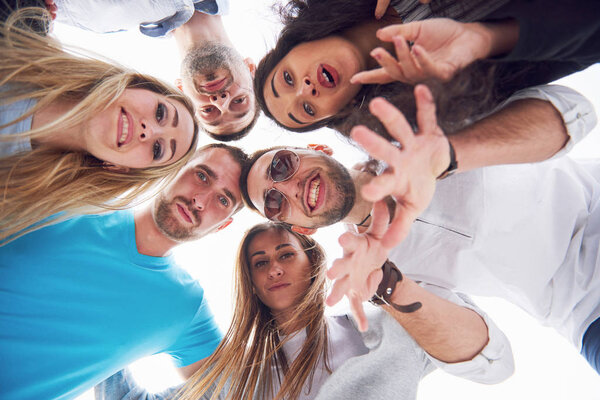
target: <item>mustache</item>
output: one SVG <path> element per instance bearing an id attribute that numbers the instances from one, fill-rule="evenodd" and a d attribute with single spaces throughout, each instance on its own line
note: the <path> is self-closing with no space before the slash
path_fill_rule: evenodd
<path id="1" fill-rule="evenodd" d="M 177 201 L 184 204 L 189 212 L 193 215 L 195 226 L 199 225 L 201 221 L 201 218 L 200 211 L 195 208 L 193 202 L 181 196 L 177 196 L 173 199 L 173 203 Z"/>

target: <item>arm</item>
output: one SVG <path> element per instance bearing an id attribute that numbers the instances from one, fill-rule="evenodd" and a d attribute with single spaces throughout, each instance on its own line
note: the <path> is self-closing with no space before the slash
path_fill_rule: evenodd
<path id="1" fill-rule="evenodd" d="M 383 307 L 415 340 L 427 353 L 433 364 L 446 372 L 482 383 L 496 383 L 509 377 L 514 372 L 514 362 L 509 341 L 494 323 L 465 296 L 456 294 L 442 287 L 422 283 L 418 284 L 405 276 L 403 280 L 397 283 L 396 288 L 392 294 L 391 301 L 397 304 L 406 304 L 417 301 L 421 302 L 422 308 L 412 313 L 401 313 L 388 306 Z"/>
<path id="2" fill-rule="evenodd" d="M 550 85 L 525 89 L 517 93 L 499 107 L 498 111 L 449 137 L 456 151 L 458 162 L 458 171 L 466 171 L 484 166 L 542 161 L 556 155 L 563 155 L 591 131 L 597 122 L 593 106 L 587 99 L 572 89 L 556 85 Z"/>

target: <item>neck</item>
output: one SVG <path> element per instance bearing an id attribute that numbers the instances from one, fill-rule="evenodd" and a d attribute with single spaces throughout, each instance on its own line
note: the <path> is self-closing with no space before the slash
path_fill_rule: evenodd
<path id="1" fill-rule="evenodd" d="M 353 179 L 356 195 L 354 205 L 350 212 L 342 222 L 354 224 L 357 224 L 364 220 L 371 211 L 373 203 L 365 200 L 362 196 L 361 193 L 362 186 L 369 182 L 373 177 L 371 173 L 363 171 L 351 170 L 349 172 Z M 369 221 L 364 225 L 367 225 L 371 222 Z"/>
<path id="2" fill-rule="evenodd" d="M 376 35 L 377 30 L 395 23 L 400 23 L 400 18 L 385 14 L 387 15 L 379 20 L 370 20 L 359 24 L 347 30 L 343 34 L 343 36 L 356 46 L 365 61 L 366 69 L 372 69 L 380 66 L 377 61 L 370 56 L 371 51 L 377 47 L 382 47 L 392 54 L 395 54 L 393 43 L 380 41 Z"/>
<path id="3" fill-rule="evenodd" d="M 190 49 L 206 42 L 217 42 L 225 44 L 231 47 L 234 47 L 225 30 L 221 17 L 218 15 L 210 15 L 195 11 L 191 19 L 180 27 L 174 30 L 173 34 L 179 50 L 180 56 L 182 60 Z"/>
<path id="4" fill-rule="evenodd" d="M 293 333 L 305 327 L 301 325 L 299 320 L 297 318 L 297 323 L 290 325 L 284 325 L 294 317 L 292 311 L 281 311 L 273 314 L 274 318 L 283 335 L 288 335 Z"/>
<path id="5" fill-rule="evenodd" d="M 172 248 L 178 245 L 178 243 L 166 237 L 158 228 L 152 214 L 152 205 L 140 211 L 136 211 L 134 216 L 135 226 L 135 236 L 137 249 L 140 254 L 157 257 L 165 256 Z"/>
<path id="6" fill-rule="evenodd" d="M 54 148 L 75 151 L 85 151 L 85 130 L 79 125 L 64 129 L 56 130 L 51 130 L 50 134 L 33 138 L 32 145 L 42 145 Z M 75 105 L 73 103 L 57 100 L 35 112 L 32 119 L 32 130 L 35 130 L 54 122 L 72 109 Z"/>

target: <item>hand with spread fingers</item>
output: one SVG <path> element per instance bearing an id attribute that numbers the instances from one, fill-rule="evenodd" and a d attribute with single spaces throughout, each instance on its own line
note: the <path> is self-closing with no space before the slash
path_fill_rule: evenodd
<path id="1" fill-rule="evenodd" d="M 382 240 L 384 246 L 390 248 L 398 244 L 407 236 L 412 224 L 419 214 L 427 208 L 433 196 L 437 178 L 448 169 L 451 161 L 449 141 L 437 123 L 433 98 L 428 88 L 423 85 L 417 85 L 414 92 L 416 100 L 418 132 L 414 133 L 402 113 L 384 99 L 376 98 L 370 104 L 370 110 L 382 123 L 390 134 L 401 146 L 396 146 L 372 131 L 362 126 L 354 127 L 351 134 L 354 141 L 364 148 L 372 157 L 385 162 L 388 166 L 383 172 L 361 188 L 361 194 L 366 200 L 375 202 L 391 195 L 397 203 L 394 217 Z"/>
<path id="2" fill-rule="evenodd" d="M 372 221 L 367 231 L 361 234 L 350 231 L 340 236 L 339 242 L 344 251 L 342 258 L 335 260 L 327 273 L 328 278 L 335 280 L 331 292 L 326 301 L 327 305 L 332 306 L 341 300 L 344 295 L 348 297 L 351 309 L 360 331 L 366 331 L 369 326 L 361 303 L 370 299 L 375 293 L 382 278 L 381 267 L 387 259 L 387 255 L 390 249 L 384 246 L 381 240 L 388 228 L 389 214 L 385 200 L 375 203 L 372 213 Z"/>
<path id="3" fill-rule="evenodd" d="M 380 68 L 361 72 L 353 76 L 351 83 L 374 84 L 385 84 L 394 81 L 399 81 L 414 84 L 429 78 L 435 78 L 445 81 L 450 80 L 456 72 L 470 64 L 475 60 L 488 57 L 492 50 L 492 31 L 488 28 L 492 25 L 477 23 L 462 23 L 449 19 L 438 18 L 401 24 L 395 24 L 378 30 L 377 36 L 381 41 L 394 43 L 396 58 L 379 46 L 370 53 L 382 67 Z"/>

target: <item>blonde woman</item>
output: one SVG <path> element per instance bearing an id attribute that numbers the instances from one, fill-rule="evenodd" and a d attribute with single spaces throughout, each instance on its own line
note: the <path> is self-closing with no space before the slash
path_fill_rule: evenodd
<path id="1" fill-rule="evenodd" d="M 66 51 L 54 39 L 41 37 L 21 28 L 19 22 L 33 13 L 42 18 L 40 9 L 25 9 L 11 16 L 0 32 L 0 159 L 0 245 L 44 223 L 52 221 L 47 218 L 59 213 L 61 219 L 75 213 L 128 207 L 134 199 L 164 178 L 173 176 L 192 154 L 196 147 L 198 127 L 190 101 L 177 90 L 156 79 L 104 61 L 76 55 Z"/>
<path id="2" fill-rule="evenodd" d="M 386 305 L 385 310 L 372 309 L 369 318 L 369 331 L 360 333 L 350 315 L 325 316 L 325 255 L 323 249 L 311 238 L 292 231 L 286 224 L 267 223 L 255 226 L 247 232 L 240 246 L 235 274 L 234 314 L 230 328 L 216 351 L 175 397 L 179 399 L 348 399 L 415 399 L 419 379 L 438 366 L 450 373 L 483 383 L 494 383 L 509 377 L 513 368 L 510 346 L 502 333 L 465 298 L 433 285 L 419 285 L 407 278 L 398 280 L 389 301 L 409 306 L 400 306 L 401 312 Z M 150 394 L 135 386 L 127 371 L 121 371 L 96 387 L 96 399 L 170 399 L 176 388 L 160 394 Z M 386 263 L 383 282 L 392 282 L 386 276 L 393 268 Z"/>

